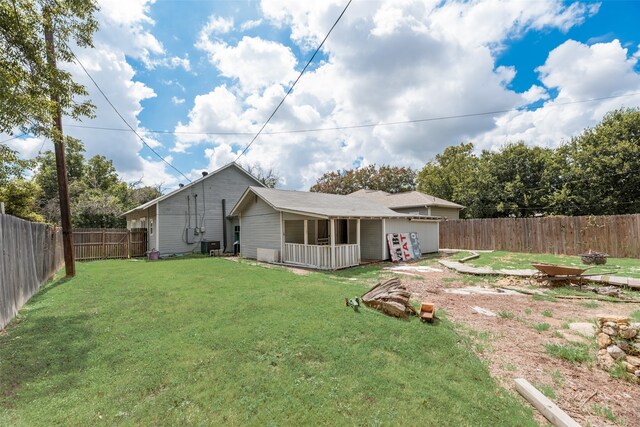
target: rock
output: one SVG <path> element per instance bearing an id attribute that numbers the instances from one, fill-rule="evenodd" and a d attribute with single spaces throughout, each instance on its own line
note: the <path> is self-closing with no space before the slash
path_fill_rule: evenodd
<path id="1" fill-rule="evenodd" d="M 636 370 L 634 373 L 635 376 L 640 378 L 640 370 Z"/>
<path id="2" fill-rule="evenodd" d="M 618 347 L 626 353 L 627 352 L 630 350 L 630 346 L 629 343 L 623 340 L 617 340 L 615 343 Z"/>
<path id="3" fill-rule="evenodd" d="M 622 364 L 627 372 L 633 374 L 637 368 L 625 361 L 622 361 Z"/>
<path id="4" fill-rule="evenodd" d="M 617 331 L 613 328 L 609 326 L 603 326 L 602 328 L 602 332 L 610 336 L 615 336 L 617 335 Z"/>
<path id="5" fill-rule="evenodd" d="M 586 336 L 593 336 L 595 332 L 596 328 L 594 324 L 593 323 L 583 322 L 577 322 L 569 324 L 569 328 L 574 331 Z"/>
<path id="6" fill-rule="evenodd" d="M 634 356 L 627 356 L 626 359 L 627 362 L 633 366 L 634 366 L 637 368 L 635 369 L 640 368 L 640 357 Z"/>
<path id="7" fill-rule="evenodd" d="M 606 370 L 610 369 L 614 367 L 616 363 L 615 359 L 610 355 L 606 349 L 603 349 L 598 352 L 597 357 L 598 363 L 602 368 Z"/>
<path id="8" fill-rule="evenodd" d="M 604 333 L 598 333 L 596 336 L 596 340 L 600 349 L 606 349 L 612 342 L 610 336 Z"/>
<path id="9" fill-rule="evenodd" d="M 635 323 L 630 323 L 629 326 L 631 328 L 633 328 L 637 330 L 640 330 L 640 323 L 634 322 Z"/>
<path id="10" fill-rule="evenodd" d="M 618 324 L 622 324 L 629 325 L 630 321 L 630 318 L 625 316 L 609 315 L 599 315 L 598 314 L 597 319 L 600 325 L 602 325 L 606 323 L 606 322 L 610 322 Z"/>
<path id="11" fill-rule="evenodd" d="M 612 345 L 607 348 L 607 350 L 608 354 L 615 359 L 618 360 L 624 359 L 626 355 L 625 352 L 616 345 Z"/>
<path id="12" fill-rule="evenodd" d="M 609 322 L 606 322 L 602 325 L 605 326 L 611 327 L 615 329 L 619 328 L 618 327 L 618 324 L 615 322 L 607 321 Z"/>
<path id="13" fill-rule="evenodd" d="M 631 339 L 635 337 L 637 335 L 638 331 L 634 328 L 627 327 L 623 329 L 622 326 L 619 331 L 620 336 L 627 339 Z"/>

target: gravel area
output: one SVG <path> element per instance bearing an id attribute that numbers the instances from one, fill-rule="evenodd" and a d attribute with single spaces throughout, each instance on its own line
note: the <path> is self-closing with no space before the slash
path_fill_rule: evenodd
<path id="1" fill-rule="evenodd" d="M 436 303 L 436 309 L 445 310 L 447 318 L 455 323 L 461 335 L 470 337 L 473 350 L 485 361 L 491 373 L 503 387 L 515 393 L 514 378 L 522 377 L 549 394 L 554 402 L 582 425 L 600 426 L 617 425 L 640 425 L 640 385 L 611 377 L 609 373 L 600 369 L 595 363 L 596 348 L 591 346 L 595 361 L 575 365 L 547 354 L 544 347 L 547 343 L 566 344 L 571 341 L 593 344 L 595 337 L 583 335 L 569 328 L 571 322 L 593 322 L 598 314 L 628 315 L 632 312 L 640 309 L 640 304 L 623 304 L 597 301 L 597 307 L 592 301 L 559 299 L 555 301 L 536 300 L 532 296 L 518 293 L 451 293 L 446 290 L 483 286 L 494 288 L 498 286 L 524 289 L 530 282 L 509 278 L 494 280 L 484 283 L 480 280 L 471 280 L 451 271 L 436 272 L 414 272 L 410 275 L 399 275 L 417 299 Z M 474 313 L 472 307 L 481 307 L 498 315 L 493 317 Z M 539 330 L 533 327 L 545 323 L 550 326 L 538 326 Z M 602 408 L 608 408 L 613 416 L 608 416 L 608 411 Z M 540 422 L 547 422 L 540 416 Z"/>

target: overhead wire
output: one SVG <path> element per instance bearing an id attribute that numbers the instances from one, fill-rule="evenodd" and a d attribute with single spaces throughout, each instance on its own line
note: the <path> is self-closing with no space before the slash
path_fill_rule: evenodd
<path id="1" fill-rule="evenodd" d="M 510 112 L 536 111 L 522 106 L 508 109 L 444 116 L 440 116 L 414 119 L 402 121 L 357 124 L 351 125 L 329 127 L 275 131 L 264 131 L 260 133 L 263 135 L 275 135 L 301 133 L 307 133 L 364 128 L 383 126 L 389 126 L 447 120 L 499 114 L 504 114 Z M 152 130 L 145 130 L 145 132 L 151 133 L 181 135 L 209 135 L 232 136 L 241 136 L 254 135 L 254 132 L 240 132 L 218 131 L 204 132 L 182 131 Z M 640 95 L 640 92 L 617 95 L 558 103 L 547 106 L 552 108 L 575 104 L 585 103 L 618 98 L 634 96 Z M 66 124 L 67 127 L 85 128 L 90 129 L 114 131 L 131 131 L 130 129 L 121 128 L 81 125 Z"/>
<path id="2" fill-rule="evenodd" d="M 22 137 L 28 134 L 24 133 L 22 133 L 22 134 L 15 136 L 12 137 L 2 141 L 0 141 L 0 144 L 3 144 L 11 141 Z"/>
<path id="3" fill-rule="evenodd" d="M 352 1 L 350 0 L 348 2 L 322 41 L 318 46 L 298 76 L 282 99 L 268 118 L 249 143 L 236 158 L 235 161 L 236 163 L 248 150 L 260 135 L 264 129 L 277 112 L 294 88 L 306 70 L 312 62 L 334 29 L 345 13 Z"/>
<path id="4" fill-rule="evenodd" d="M 161 155 L 152 147 L 146 141 L 127 121 L 122 115 L 102 89 L 88 71 L 70 47 L 67 44 L 67 47 L 77 62 L 107 102 L 124 123 L 141 141 L 146 147 L 150 150 L 167 165 L 177 172 L 190 182 L 192 180 L 189 178 L 177 168 L 168 161 Z"/>

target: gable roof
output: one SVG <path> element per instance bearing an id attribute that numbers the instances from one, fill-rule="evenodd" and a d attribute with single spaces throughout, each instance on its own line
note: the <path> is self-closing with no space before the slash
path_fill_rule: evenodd
<path id="1" fill-rule="evenodd" d="M 277 211 L 308 215 L 323 218 L 348 217 L 391 218 L 432 218 L 418 215 L 410 215 L 398 213 L 372 200 L 332 194 L 286 190 L 258 187 L 249 187 L 241 197 L 229 214 L 233 216 L 238 215 L 251 198 L 248 196 L 255 194 Z"/>
<path id="2" fill-rule="evenodd" d="M 347 195 L 356 198 L 362 198 L 375 201 L 391 209 L 398 208 L 423 207 L 424 206 L 441 207 L 463 209 L 464 206 L 442 199 L 416 191 L 396 193 L 392 194 L 382 191 L 362 189 Z"/>
<path id="3" fill-rule="evenodd" d="M 197 184 L 214 176 L 230 167 L 234 167 L 246 175 L 262 187 L 265 185 L 235 162 L 232 162 L 204 176 L 197 179 L 188 184 L 173 191 L 136 207 L 120 215 L 122 216 L 138 210 L 144 210 L 156 204 L 161 201 L 166 199 Z"/>

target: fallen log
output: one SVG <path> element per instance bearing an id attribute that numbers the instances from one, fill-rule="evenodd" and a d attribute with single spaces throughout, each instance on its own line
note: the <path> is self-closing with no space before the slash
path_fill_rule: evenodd
<path id="1" fill-rule="evenodd" d="M 366 306 L 383 312 L 389 315 L 400 318 L 405 318 L 411 314 L 418 315 L 409 301 L 411 294 L 400 282 L 397 277 L 380 283 L 372 288 L 361 297 L 362 301 Z"/>

